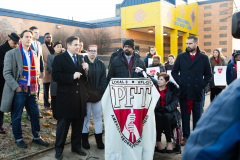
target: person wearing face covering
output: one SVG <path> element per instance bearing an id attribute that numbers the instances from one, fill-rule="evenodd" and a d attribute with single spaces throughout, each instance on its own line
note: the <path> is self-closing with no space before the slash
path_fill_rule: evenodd
<path id="1" fill-rule="evenodd" d="M 142 68 L 145 72 L 146 68 L 144 62 L 140 59 L 140 55 L 134 53 L 134 40 L 132 39 L 126 39 L 123 44 L 123 49 L 122 53 L 117 55 L 113 60 L 109 69 L 107 80 L 109 82 L 111 78 L 137 78 L 139 77 L 138 73 L 135 72 L 137 66 L 138 67 Z"/>

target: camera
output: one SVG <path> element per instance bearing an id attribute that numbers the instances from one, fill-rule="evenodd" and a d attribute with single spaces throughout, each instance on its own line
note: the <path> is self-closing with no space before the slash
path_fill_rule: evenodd
<path id="1" fill-rule="evenodd" d="M 240 12 L 237 12 L 233 14 L 232 19 L 232 36 L 237 39 L 240 39 Z"/>

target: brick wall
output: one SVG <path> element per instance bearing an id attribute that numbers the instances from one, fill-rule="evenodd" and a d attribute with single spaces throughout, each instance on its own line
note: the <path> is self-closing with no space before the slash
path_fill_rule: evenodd
<path id="1" fill-rule="evenodd" d="M 198 13 L 199 15 L 199 46 L 201 50 L 205 50 L 209 56 L 210 55 L 211 55 L 214 49 L 218 48 L 222 48 L 222 52 L 224 56 L 231 57 L 232 51 L 232 41 L 231 28 L 233 9 L 233 2 L 231 1 L 224 1 L 222 2 L 199 5 Z"/>

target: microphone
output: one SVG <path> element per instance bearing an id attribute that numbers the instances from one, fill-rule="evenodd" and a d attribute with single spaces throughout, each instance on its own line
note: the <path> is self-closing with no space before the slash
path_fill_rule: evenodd
<path id="1" fill-rule="evenodd" d="M 88 77 L 88 72 L 85 70 L 84 69 L 86 77 Z M 82 63 L 85 63 L 84 57 L 81 58 Z"/>

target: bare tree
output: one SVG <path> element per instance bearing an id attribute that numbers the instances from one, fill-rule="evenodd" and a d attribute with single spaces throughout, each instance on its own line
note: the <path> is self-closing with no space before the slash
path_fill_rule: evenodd
<path id="1" fill-rule="evenodd" d="M 8 38 L 8 34 L 10 34 L 12 32 L 16 32 L 13 28 L 11 24 L 6 20 L 8 19 L 2 19 L 4 20 L 0 21 L 0 44 L 3 44 Z"/>
<path id="2" fill-rule="evenodd" d="M 63 45 L 63 47 L 66 47 L 66 41 L 69 36 L 70 36 L 69 32 L 63 29 L 58 29 L 57 31 L 56 29 L 52 35 L 53 42 L 61 41 Z"/>
<path id="3" fill-rule="evenodd" d="M 108 48 L 107 45 L 110 39 L 110 36 L 108 32 L 102 28 L 99 28 L 95 29 L 91 29 L 83 31 L 81 31 L 78 29 L 76 29 L 74 35 L 78 36 L 79 37 L 81 41 L 83 41 L 85 49 L 87 49 L 89 45 L 94 44 L 98 46 L 98 54 L 101 55 L 105 54 L 106 53 Z"/>

